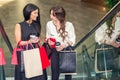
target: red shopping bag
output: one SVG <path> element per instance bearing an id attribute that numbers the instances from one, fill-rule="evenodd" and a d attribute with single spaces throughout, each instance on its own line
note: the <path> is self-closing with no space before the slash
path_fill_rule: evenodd
<path id="1" fill-rule="evenodd" d="M 20 40 L 17 45 L 13 50 L 12 55 L 11 64 L 15 65 L 19 65 L 18 64 L 17 52 L 23 51 L 23 48 L 18 46 L 20 46 L 20 44 L 21 40 Z"/>
<path id="2" fill-rule="evenodd" d="M 11 64 L 15 65 L 19 65 L 18 64 L 17 52 L 22 51 L 24 50 L 21 48 L 20 48 L 17 47 L 13 49 L 12 56 Z"/>
<path id="3" fill-rule="evenodd" d="M 5 65 L 6 63 L 4 55 L 4 52 L 2 48 L 0 48 L 0 65 Z"/>
<path id="4" fill-rule="evenodd" d="M 47 55 L 44 47 L 42 45 L 39 49 L 40 51 L 40 55 L 42 64 L 42 68 L 45 69 L 50 66 L 50 63 Z"/>

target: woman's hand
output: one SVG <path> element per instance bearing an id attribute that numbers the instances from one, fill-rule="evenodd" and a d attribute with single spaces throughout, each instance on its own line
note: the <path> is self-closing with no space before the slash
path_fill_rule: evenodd
<path id="1" fill-rule="evenodd" d="M 48 41 L 49 46 L 52 48 L 56 48 L 56 39 L 54 38 L 49 38 Z"/>
<path id="2" fill-rule="evenodd" d="M 53 40 L 48 39 L 48 43 L 50 46 L 55 45 L 56 42 L 52 41 Z"/>
<path id="3" fill-rule="evenodd" d="M 31 43 L 39 43 L 40 41 L 40 37 L 35 37 L 37 38 L 30 38 L 30 41 L 29 39 L 28 44 Z"/>
<path id="4" fill-rule="evenodd" d="M 56 50 L 59 51 L 64 50 L 62 49 L 66 48 L 66 45 L 64 44 L 60 45 Z"/>
<path id="5" fill-rule="evenodd" d="M 109 41 L 109 43 L 107 44 L 114 46 L 112 47 L 119 48 L 120 46 L 120 44 L 114 41 Z"/>

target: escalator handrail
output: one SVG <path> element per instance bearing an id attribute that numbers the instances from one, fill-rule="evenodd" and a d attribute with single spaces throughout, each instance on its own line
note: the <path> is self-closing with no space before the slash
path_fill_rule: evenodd
<path id="1" fill-rule="evenodd" d="M 11 53 L 12 53 L 13 49 L 13 48 L 7 35 L 2 24 L 1 19 L 0 21 L 0 31 L 8 47 Z"/>
<path id="2" fill-rule="evenodd" d="M 81 40 L 76 43 L 78 44 L 75 44 L 74 49 L 76 49 L 79 45 L 80 47 L 80 44 L 84 42 L 87 38 L 95 32 L 100 26 L 112 16 L 116 14 L 116 11 L 117 13 L 120 9 L 120 1 L 106 14 L 93 28 L 93 29 L 90 30 Z"/>

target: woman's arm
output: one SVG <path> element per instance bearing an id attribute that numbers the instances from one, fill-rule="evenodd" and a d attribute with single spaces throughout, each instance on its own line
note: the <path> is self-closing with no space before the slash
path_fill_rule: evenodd
<path id="1" fill-rule="evenodd" d="M 15 35 L 15 39 L 17 43 L 20 41 L 21 41 L 21 31 L 20 24 L 16 24 L 15 27 L 15 33 L 14 31 Z"/>
<path id="2" fill-rule="evenodd" d="M 20 41 L 21 41 L 19 45 L 25 45 L 29 42 L 27 41 L 22 41 L 21 38 L 21 28 L 20 24 L 16 24 L 15 27 L 15 39 L 17 43 Z"/>
<path id="3" fill-rule="evenodd" d="M 39 38 L 35 40 L 30 38 L 30 40 L 26 41 L 22 41 L 21 36 L 21 28 L 20 24 L 16 24 L 15 27 L 15 39 L 17 43 L 20 41 L 21 41 L 19 45 L 25 45 L 33 43 L 37 43 L 40 42 L 40 37 L 37 37 Z"/>

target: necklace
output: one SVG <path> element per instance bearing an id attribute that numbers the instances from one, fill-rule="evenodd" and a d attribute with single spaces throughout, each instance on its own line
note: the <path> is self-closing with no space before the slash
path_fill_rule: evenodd
<path id="1" fill-rule="evenodd" d="M 29 19 L 28 21 L 26 21 L 29 27 L 30 27 L 32 23 Z"/>

